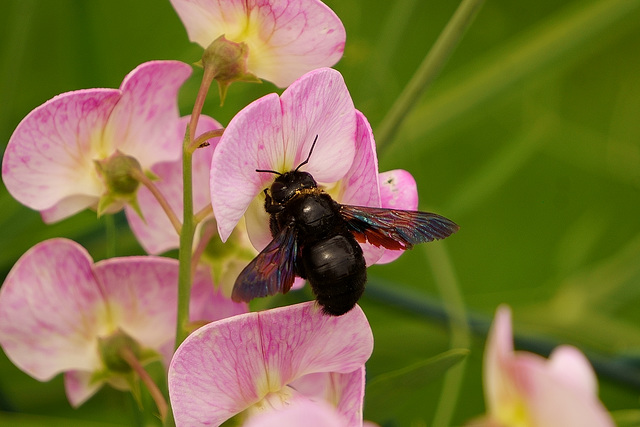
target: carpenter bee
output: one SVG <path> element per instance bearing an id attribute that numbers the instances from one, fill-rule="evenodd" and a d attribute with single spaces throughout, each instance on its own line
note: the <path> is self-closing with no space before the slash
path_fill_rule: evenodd
<path id="1" fill-rule="evenodd" d="M 266 212 L 270 215 L 270 229 L 273 239 L 244 269 L 237 278 L 232 293 L 232 299 L 237 302 L 243 301 L 247 302 L 254 298 L 289 292 L 296 275 L 308 281 L 324 313 L 336 316 L 344 314 L 353 308 L 365 289 L 366 277 L 366 265 L 362 250 L 358 242 L 365 242 L 391 250 L 410 249 L 414 244 L 442 239 L 457 231 L 460 227 L 449 219 L 433 213 L 359 206 L 342 205 L 333 200 L 329 195 L 320 189 L 311 174 L 299 170 L 308 162 L 318 137 L 316 136 L 307 159 L 291 171 L 284 173 L 268 170 L 255 170 L 278 175 L 269 189 L 264 188 Z"/>

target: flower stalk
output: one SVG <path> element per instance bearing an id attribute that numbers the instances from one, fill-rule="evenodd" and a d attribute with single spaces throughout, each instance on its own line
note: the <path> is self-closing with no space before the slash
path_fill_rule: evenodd
<path id="1" fill-rule="evenodd" d="M 167 216 L 173 227 L 178 235 L 181 233 L 182 224 L 164 196 L 160 190 L 158 189 L 150 178 L 140 170 L 133 170 L 131 173 L 133 177 L 146 187 L 152 194 L 158 202 Z"/>
<path id="2" fill-rule="evenodd" d="M 168 411 L 168 404 L 162 393 L 147 371 L 144 368 L 131 349 L 124 346 L 120 351 L 120 355 L 125 362 L 133 369 L 146 387 L 157 406 L 161 420 L 163 421 L 166 419 Z"/>

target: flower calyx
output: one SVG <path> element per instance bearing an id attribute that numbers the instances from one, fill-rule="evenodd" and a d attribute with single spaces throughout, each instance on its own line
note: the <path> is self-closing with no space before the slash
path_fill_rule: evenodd
<path id="1" fill-rule="evenodd" d="M 243 42 L 237 43 L 227 39 L 224 35 L 221 35 L 206 48 L 203 54 L 202 59 L 198 64 L 203 66 L 205 73 L 209 72 L 212 78 L 218 82 L 221 104 L 221 106 L 224 102 L 228 88 L 233 82 L 238 81 L 261 83 L 261 80 L 255 75 L 247 71 L 248 67 L 249 46 Z"/>

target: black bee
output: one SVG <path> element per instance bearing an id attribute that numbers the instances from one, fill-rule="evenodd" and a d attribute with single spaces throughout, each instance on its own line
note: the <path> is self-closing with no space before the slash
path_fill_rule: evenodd
<path id="1" fill-rule="evenodd" d="M 296 275 L 309 281 L 318 302 L 326 314 L 337 316 L 344 314 L 353 308 L 365 289 L 366 277 L 366 265 L 362 250 L 358 242 L 366 242 L 392 250 L 409 249 L 415 244 L 445 238 L 458 230 L 459 226 L 452 221 L 434 213 L 344 205 L 339 204 L 319 188 L 311 174 L 299 170 L 303 165 L 307 164 L 317 140 L 317 135 L 308 156 L 295 170 L 284 173 L 268 170 L 255 170 L 279 175 L 269 189 L 265 189 L 265 211 L 270 214 L 270 229 L 273 239 L 245 268 L 238 277 L 233 288 L 232 299 L 237 302 L 290 291 Z"/>

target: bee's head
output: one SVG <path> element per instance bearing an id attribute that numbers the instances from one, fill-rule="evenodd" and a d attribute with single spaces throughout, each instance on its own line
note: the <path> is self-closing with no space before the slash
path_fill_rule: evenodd
<path id="1" fill-rule="evenodd" d="M 295 194 L 304 189 L 318 188 L 316 182 L 310 173 L 299 171 L 302 166 L 308 163 L 318 138 L 316 135 L 307 158 L 295 168 L 295 170 L 284 173 L 271 170 L 256 169 L 256 172 L 266 172 L 278 175 L 271 186 L 270 191 L 271 197 L 275 203 L 280 204 L 284 203 L 291 199 Z"/>
<path id="2" fill-rule="evenodd" d="M 307 172 L 297 171 L 289 171 L 277 177 L 271 186 L 270 191 L 271 196 L 274 202 L 281 204 L 286 202 L 292 198 L 295 194 L 304 189 L 308 189 L 317 188 L 317 184 L 312 175 Z"/>

